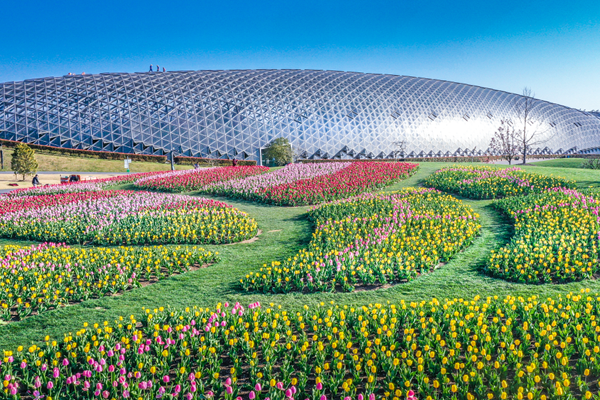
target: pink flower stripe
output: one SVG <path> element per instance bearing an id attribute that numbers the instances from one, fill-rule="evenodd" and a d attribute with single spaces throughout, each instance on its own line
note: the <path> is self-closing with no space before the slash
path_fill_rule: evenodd
<path id="1" fill-rule="evenodd" d="M 278 205 L 292 206 L 314 204 L 351 196 L 367 191 L 383 187 L 408 176 L 416 170 L 418 164 L 398 163 L 368 162 L 363 163 L 343 162 L 342 163 L 306 164 L 291 164 L 280 170 L 265 175 L 215 184 L 205 188 L 204 192 L 212 194 L 245 199 L 255 200 Z"/>
<path id="2" fill-rule="evenodd" d="M 148 190 L 156 190 L 170 192 L 186 192 L 200 190 L 211 184 L 261 174 L 269 170 L 267 167 L 257 166 L 237 166 L 235 167 L 223 167 L 196 169 L 181 171 L 176 171 L 155 176 L 141 179 L 135 182 L 136 187 Z"/>
<path id="3" fill-rule="evenodd" d="M 10 198 L 11 197 L 2 197 L 2 201 L 0 201 L 0 215 L 27 210 L 31 211 L 36 209 L 75 203 L 92 199 L 109 198 L 120 195 L 127 195 L 126 191 L 93 191 L 91 192 L 79 192 L 59 194 L 52 194 L 33 196 L 26 196 Z"/>

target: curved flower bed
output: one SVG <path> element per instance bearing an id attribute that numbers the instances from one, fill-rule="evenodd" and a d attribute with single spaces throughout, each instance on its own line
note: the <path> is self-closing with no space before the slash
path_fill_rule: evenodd
<path id="1" fill-rule="evenodd" d="M 265 266 L 255 273 L 248 274 L 241 281 L 242 287 L 248 291 L 275 292 L 305 291 L 309 292 L 338 290 L 351 291 L 357 286 L 380 285 L 410 281 L 423 273 L 429 272 L 471 243 L 479 230 L 478 215 L 458 200 L 432 189 L 414 189 L 392 194 L 367 194 L 354 198 L 326 204 L 311 210 L 310 217 L 317 227 L 307 249 L 302 250 L 294 257 L 283 263 L 273 262 L 271 266 Z"/>
<path id="2" fill-rule="evenodd" d="M 1 249 L 0 276 L 3 284 L 0 293 L 0 319 L 6 321 L 23 318 L 33 313 L 40 313 L 50 308 L 113 294 L 136 287 L 140 287 L 142 282 L 154 282 L 175 274 L 186 272 L 193 266 L 200 266 L 218 261 L 218 254 L 196 247 L 176 247 L 168 248 L 161 246 L 138 248 L 73 248 L 60 244 L 46 243 L 30 247 L 8 246 Z"/>
<path id="3" fill-rule="evenodd" d="M 86 324 L 79 330 L 55 341 L 48 338 L 40 345 L 28 345 L 4 353 L 2 366 L 5 396 L 16 399 L 116 399 L 127 398 L 147 400 L 159 398 L 198 399 L 342 399 L 361 400 L 418 398 L 423 399 L 551 399 L 598 398 L 597 378 L 600 373 L 598 321 L 600 314 L 600 294 L 582 293 L 547 299 L 514 297 L 437 300 L 391 305 L 305 307 L 298 311 L 262 307 L 255 302 L 246 309 L 240 305 L 219 304 L 215 309 L 191 308 L 184 310 L 148 309 L 142 318 L 123 317 L 112 323 Z"/>
<path id="4" fill-rule="evenodd" d="M 73 203 L 93 199 L 110 198 L 115 196 L 133 194 L 133 192 L 117 191 L 90 191 L 86 192 L 67 192 L 61 195 L 49 194 L 50 195 L 27 196 L 5 197 L 0 197 L 0 215 L 25 210 L 30 210 Z"/>
<path id="5" fill-rule="evenodd" d="M 494 199 L 535 193 L 539 193 L 549 188 L 558 187 L 575 188 L 575 182 L 563 178 L 536 174 L 526 172 L 517 167 L 505 168 L 496 168 L 484 166 L 454 166 L 443 168 L 428 176 L 425 181 L 425 186 L 432 187 L 447 192 L 455 193 L 468 198 L 477 199 Z"/>
<path id="6" fill-rule="evenodd" d="M 418 164 L 400 163 L 368 162 L 360 163 L 342 162 L 340 163 L 306 164 L 291 164 L 280 170 L 265 175 L 238 180 L 217 183 L 204 188 L 202 192 L 223 196 L 253 200 L 283 206 L 294 206 L 316 204 L 348 197 L 372 190 L 379 189 L 410 176 L 417 168 Z"/>
<path id="7" fill-rule="evenodd" d="M 24 209 L 19 209 L 23 204 L 23 199 L 15 199 L 17 206 L 12 206 L 6 201 L 0 204 L 0 209 L 7 209 L 11 211 L 0 215 L 0 236 L 29 240 L 60 242 L 72 244 L 129 245 L 187 243 L 198 244 L 202 243 L 211 244 L 231 243 L 248 239 L 256 235 L 258 229 L 255 221 L 246 214 L 222 202 L 186 196 L 144 192 L 126 191 L 110 191 L 79 194 L 67 194 L 50 196 L 30 197 L 25 199 L 35 206 Z"/>
<path id="8" fill-rule="evenodd" d="M 208 185 L 218 182 L 228 181 L 234 179 L 244 178 L 250 176 L 262 174 L 270 169 L 269 168 L 260 166 L 238 166 L 234 167 L 222 167 L 197 169 L 169 172 L 154 176 L 143 178 L 135 182 L 136 186 L 143 189 L 171 192 L 188 192 L 202 189 Z"/>
<path id="9" fill-rule="evenodd" d="M 495 207 L 511 217 L 515 228 L 515 235 L 506 246 L 491 254 L 486 266 L 486 272 L 493 276 L 513 281 L 527 283 L 564 283 L 590 278 L 598 271 L 598 244 L 600 228 L 600 201 L 571 189 L 555 188 L 543 193 L 505 199 L 494 203 Z"/>
<path id="10" fill-rule="evenodd" d="M 17 197 L 32 196 L 37 196 L 55 194 L 75 193 L 93 191 L 100 191 L 111 187 L 134 182 L 140 179 L 164 173 L 162 171 L 157 171 L 153 172 L 138 173 L 91 180 L 87 181 L 73 182 L 65 184 L 50 185 L 41 187 L 24 188 L 15 190 L 0 196 L 0 201 L 7 198 L 10 199 Z"/>

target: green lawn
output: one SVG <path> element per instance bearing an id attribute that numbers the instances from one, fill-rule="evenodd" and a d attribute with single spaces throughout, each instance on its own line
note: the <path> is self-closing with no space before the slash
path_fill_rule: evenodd
<path id="1" fill-rule="evenodd" d="M 79 157 L 68 155 L 63 156 L 40 153 L 36 152 L 35 158 L 38 163 L 38 171 L 57 171 L 80 172 L 111 172 L 126 173 L 123 160 L 111 160 L 91 158 Z M 171 169 L 170 163 L 144 162 L 133 161 L 130 165 L 130 172 L 135 173 L 158 171 L 167 171 Z M 12 149 L 4 148 L 4 171 L 11 171 Z M 192 165 L 176 165 L 176 169 L 191 169 Z"/>
<path id="2" fill-rule="evenodd" d="M 531 163 L 533 165 L 543 167 L 552 167 L 573 168 L 580 168 L 581 164 L 582 164 L 587 160 L 583 158 L 559 158 L 557 159 L 549 160 Z"/>
<path id="3" fill-rule="evenodd" d="M 512 283 L 488 277 L 479 272 L 489 252 L 509 239 L 511 228 L 506 219 L 490 207 L 491 201 L 464 200 L 480 214 L 483 227 L 474 244 L 441 268 L 409 283 L 378 290 L 347 293 L 330 293 L 271 295 L 246 294 L 238 290 L 239 278 L 265 263 L 293 256 L 299 249 L 307 244 L 311 237 L 311 227 L 305 216 L 308 207 L 285 208 L 219 198 L 246 212 L 256 219 L 262 232 L 258 240 L 252 243 L 205 247 L 220 252 L 223 261 L 210 267 L 170 278 L 156 284 L 133 290 L 114 297 L 106 297 L 73 305 L 0 326 L 0 349 L 8 349 L 38 341 L 46 335 L 59 338 L 65 333 L 80 329 L 84 321 L 99 322 L 113 319 L 121 315 L 142 314 L 142 307 L 174 306 L 183 307 L 192 305 L 212 306 L 225 301 L 247 304 L 254 301 L 280 304 L 288 308 L 297 308 L 305 304 L 332 301 L 345 304 L 365 304 L 379 302 L 417 301 L 433 298 L 471 298 L 477 295 L 546 296 L 578 290 L 587 287 L 600 293 L 600 281 L 589 281 L 560 285 L 529 285 Z M 580 187 L 600 186 L 600 171 L 569 168 L 526 166 L 527 171 L 561 176 L 578 181 Z M 445 163 L 421 163 L 420 169 L 413 177 L 386 189 L 390 191 L 419 184 L 430 173 L 449 164 Z M 10 243 L 3 240 L 0 244 Z"/>

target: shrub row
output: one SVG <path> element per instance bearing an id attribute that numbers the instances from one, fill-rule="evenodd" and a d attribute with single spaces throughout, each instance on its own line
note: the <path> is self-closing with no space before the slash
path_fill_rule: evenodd
<path id="1" fill-rule="evenodd" d="M 393 159 L 358 159 L 354 160 L 334 159 L 301 159 L 297 162 L 306 163 L 319 163 L 342 162 L 403 162 L 447 162 L 451 163 L 460 162 L 485 162 L 501 160 L 502 156 L 453 156 L 449 157 L 412 157 Z M 528 155 L 527 159 L 552 158 L 561 158 L 561 155 Z"/>
<path id="2" fill-rule="evenodd" d="M 116 160 L 123 160 L 128 158 L 134 161 L 151 162 L 164 163 L 169 161 L 167 155 L 158 155 L 138 154 L 115 152 L 63 148 L 59 147 L 45 145 L 31 144 L 26 144 L 31 148 L 50 155 L 74 155 L 79 157 Z M 192 165 L 196 163 L 204 165 L 212 164 L 216 166 L 230 166 L 233 160 L 221 159 L 214 159 L 197 157 L 175 156 L 175 163 L 182 165 Z M 14 147 L 21 142 L 17 141 L 0 139 L 0 144 L 10 148 Z M 256 161 L 252 160 L 238 160 L 238 165 L 257 165 Z"/>
<path id="3" fill-rule="evenodd" d="M 185 165 L 192 165 L 197 163 L 201 165 L 227 166 L 232 166 L 232 160 L 226 159 L 214 159 L 198 157 L 176 156 L 175 161 L 176 164 Z M 252 166 L 257 165 L 257 162 L 253 160 L 238 160 L 238 166 Z"/>
<path id="4" fill-rule="evenodd" d="M 113 152 L 88 150 L 63 148 L 44 145 L 31 144 L 27 143 L 28 146 L 33 149 L 42 151 L 46 154 L 55 155 L 75 155 L 79 157 L 118 160 L 123 160 L 128 158 L 134 161 L 159 162 L 167 162 L 167 156 L 153 155 L 137 154 Z M 0 139 L 0 144 L 9 147 L 14 147 L 21 142 L 3 139 Z"/>

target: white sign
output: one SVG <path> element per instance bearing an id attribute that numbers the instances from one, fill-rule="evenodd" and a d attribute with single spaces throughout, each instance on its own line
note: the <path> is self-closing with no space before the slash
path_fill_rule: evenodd
<path id="1" fill-rule="evenodd" d="M 124 162 L 124 168 L 127 169 L 129 168 L 129 166 L 132 161 L 131 159 L 125 159 Z"/>

